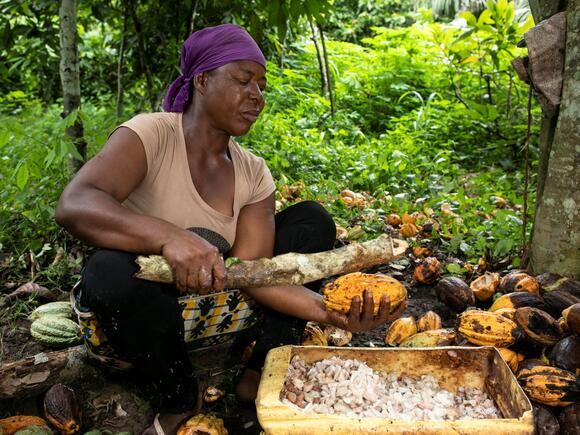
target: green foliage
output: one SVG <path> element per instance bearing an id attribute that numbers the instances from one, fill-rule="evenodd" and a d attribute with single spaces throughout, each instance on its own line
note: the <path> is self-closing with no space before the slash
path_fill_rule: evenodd
<path id="1" fill-rule="evenodd" d="M 306 187 L 297 199 L 315 199 L 324 203 L 340 225 L 351 228 L 360 224 L 364 239 L 382 233 L 386 214 L 420 211 L 439 220 L 442 229 L 432 232 L 431 243 L 448 253 L 475 261 L 483 255 L 490 261 L 515 262 L 521 241 L 523 167 L 521 151 L 526 130 L 526 88 L 515 79 L 508 62 L 519 53 L 515 45 L 532 22 L 519 22 L 514 5 L 504 0 L 488 3 L 488 8 L 478 16 L 465 12 L 452 24 L 434 23 L 429 13 L 414 11 L 413 2 L 389 0 L 374 2 L 360 0 L 336 1 L 333 8 L 311 9 L 312 1 L 249 2 L 243 6 L 232 0 L 221 10 L 210 0 L 198 3 L 204 12 L 194 26 L 218 22 L 226 16 L 231 21 L 253 23 L 252 31 L 261 32 L 277 54 L 284 34 L 287 40 L 283 66 L 269 61 L 266 109 L 250 133 L 238 141 L 265 158 L 280 188 L 301 179 Z M 34 271 L 39 281 L 46 284 L 71 283 L 78 272 L 80 257 L 74 256 L 52 266 L 52 260 L 59 246 L 71 253 L 76 243 L 54 224 L 54 207 L 69 178 L 67 156 L 75 151 L 63 130 L 80 116 L 91 156 L 102 146 L 115 125 L 148 105 L 147 85 L 139 58 L 137 34 L 128 30 L 124 71 L 126 111 L 120 120 L 115 117 L 116 67 L 123 18 L 116 1 L 111 8 L 97 0 L 83 6 L 79 19 L 81 40 L 80 55 L 84 101 L 82 109 L 61 120 L 59 104 L 38 104 L 40 82 L 25 77 L 9 86 L 1 79 L 4 66 L 0 66 L 0 85 L 11 89 L 0 97 L 0 276 L 5 278 Z M 175 62 L 187 24 L 183 15 L 174 33 L 157 31 L 174 13 L 168 4 L 151 14 L 154 2 L 140 2 L 136 12 L 143 28 L 155 96 L 176 75 Z M 307 16 L 324 21 L 329 34 L 341 37 L 327 42 L 336 96 L 337 114 L 330 116 L 328 99 L 321 95 L 315 49 L 300 27 Z M 339 198 L 339 192 L 346 188 L 364 193 L 374 200 L 365 210 L 349 209 Z M 34 63 L 22 50 L 38 36 L 15 37 L 0 53 L 14 63 L 21 56 Z M 15 23 L 22 21 L 30 32 L 33 20 L 23 8 L 17 11 L 27 16 L 7 19 L 17 35 Z M 15 12 L 16 2 L 0 0 L 0 6 Z M 496 197 L 506 198 L 508 206 L 500 209 L 494 203 Z M 536 143 L 530 144 L 534 163 L 537 158 Z M 293 34 L 281 29 L 291 21 Z M 442 212 L 448 205 L 454 214 Z M 31 252 L 39 267 L 30 262 Z M 261 8 L 247 9 L 259 3 Z"/>

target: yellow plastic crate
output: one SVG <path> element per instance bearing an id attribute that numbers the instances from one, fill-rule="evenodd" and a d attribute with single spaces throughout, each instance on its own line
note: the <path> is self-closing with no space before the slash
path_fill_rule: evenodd
<path id="1" fill-rule="evenodd" d="M 352 348 L 285 346 L 274 349 L 268 353 L 264 368 L 256 402 L 259 421 L 266 434 L 377 434 L 477 434 L 486 435 L 497 434 L 508 435 L 533 434 L 534 428 L 531 404 L 511 371 L 496 349 L 492 347 L 389 348 Z M 490 419 L 446 421 L 405 421 L 380 418 L 354 418 L 334 415 L 301 412 L 281 402 L 280 395 L 290 360 L 296 354 L 310 363 L 334 356 L 363 361 L 370 367 L 378 371 L 413 377 L 431 375 L 437 379 L 441 387 L 455 393 L 461 385 L 485 389 L 501 411 L 504 418 Z"/>

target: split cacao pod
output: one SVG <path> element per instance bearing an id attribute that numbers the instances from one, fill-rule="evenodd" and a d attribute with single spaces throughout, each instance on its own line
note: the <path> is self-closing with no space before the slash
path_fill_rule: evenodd
<path id="1" fill-rule="evenodd" d="M 192 417 L 177 430 L 177 435 L 195 435 L 199 434 L 212 435 L 228 435 L 228 432 L 224 425 L 223 420 L 213 415 L 207 414 L 199 414 L 193 417 Z"/>
<path id="2" fill-rule="evenodd" d="M 532 307 L 524 307 L 516 309 L 515 321 L 522 329 L 531 343 L 544 347 L 551 346 L 557 343 L 562 337 L 561 332 L 556 320 L 546 312 Z"/>
<path id="3" fill-rule="evenodd" d="M 540 286 L 536 279 L 526 273 L 520 272 L 512 272 L 503 277 L 500 282 L 499 288 L 502 293 L 522 292 L 526 292 L 538 295 L 540 294 Z"/>
<path id="4" fill-rule="evenodd" d="M 409 337 L 401 343 L 400 347 L 409 347 L 413 348 L 422 347 L 429 347 L 452 346 L 456 344 L 457 335 L 455 330 L 451 328 L 441 328 L 443 329 L 432 330 L 421 332 L 413 335 Z"/>
<path id="5" fill-rule="evenodd" d="M 417 329 L 416 322 L 414 317 L 401 317 L 392 322 L 388 329 L 387 333 L 385 337 L 385 344 L 392 346 L 395 346 L 400 344 L 409 337 L 417 333 Z"/>
<path id="6" fill-rule="evenodd" d="M 544 305 L 541 297 L 537 295 L 531 293 L 525 292 L 515 292 L 503 295 L 495 300 L 489 309 L 489 311 L 495 311 L 502 308 L 510 308 L 514 309 L 528 306 L 542 309 Z"/>
<path id="7" fill-rule="evenodd" d="M 313 322 L 308 322 L 305 327 L 302 341 L 302 345 L 307 346 L 327 346 L 328 344 L 326 336 L 319 326 Z"/>
<path id="8" fill-rule="evenodd" d="M 487 272 L 470 283 L 470 287 L 474 294 L 477 300 L 482 301 L 486 301 L 490 299 L 496 291 L 499 285 L 500 281 L 500 277 L 498 273 L 493 273 Z"/>
<path id="9" fill-rule="evenodd" d="M 429 257 L 421 261 L 420 264 L 415 267 L 413 276 L 416 281 L 422 284 L 426 284 L 427 285 L 432 284 L 439 278 L 440 274 L 440 262 L 434 257 Z"/>
<path id="10" fill-rule="evenodd" d="M 420 227 L 413 223 L 403 223 L 403 224 L 400 229 L 400 233 L 402 237 L 407 238 L 413 237 L 420 233 L 421 229 Z"/>
<path id="11" fill-rule="evenodd" d="M 464 311 L 466 308 L 475 304 L 475 297 L 473 292 L 465 282 L 459 278 L 455 277 L 446 277 L 439 281 L 436 287 L 436 292 L 437 296 L 444 304 L 458 312 Z"/>
<path id="12" fill-rule="evenodd" d="M 418 320 L 417 324 L 417 328 L 418 332 L 422 332 L 430 330 L 441 329 L 442 327 L 442 321 L 440 316 L 436 313 L 432 311 L 428 311 Z"/>
<path id="13" fill-rule="evenodd" d="M 550 364 L 556 367 L 573 372 L 577 374 L 580 369 L 580 336 L 568 336 L 556 343 L 552 349 L 550 355 Z"/>
<path id="14" fill-rule="evenodd" d="M 391 312 L 395 311 L 407 298 L 407 292 L 405 287 L 400 282 L 393 278 L 382 274 L 369 274 L 357 272 L 341 276 L 332 282 L 325 285 L 323 291 L 323 302 L 326 308 L 344 313 L 349 313 L 352 301 L 355 296 L 359 296 L 362 304 L 364 290 L 368 290 L 372 292 L 374 304 L 374 315 L 378 313 L 381 298 L 385 295 L 389 297 Z"/>
<path id="15" fill-rule="evenodd" d="M 534 418 L 535 434 L 540 435 L 559 435 L 560 431 L 560 425 L 554 413 L 548 408 L 537 404 L 533 404 L 533 412 Z"/>
<path id="16" fill-rule="evenodd" d="M 577 297 L 580 297 L 580 281 L 572 278 L 564 277 L 560 275 L 548 273 L 546 273 L 536 277 L 541 287 L 544 292 L 550 292 L 556 290 L 562 290 L 567 292 Z"/>
<path id="17" fill-rule="evenodd" d="M 44 399 L 44 411 L 46 419 L 63 435 L 71 435 L 77 433 L 81 427 L 81 408 L 78 402 L 75 394 L 73 390 L 67 386 L 62 384 L 55 384 L 46 393 Z"/>
<path id="18" fill-rule="evenodd" d="M 526 369 L 520 370 L 517 376 L 518 381 L 530 399 L 542 404 L 550 406 L 566 406 L 580 400 L 580 380 L 572 372 L 549 366 L 537 366 L 530 369 Z"/>
<path id="19" fill-rule="evenodd" d="M 400 216 L 399 215 L 395 213 L 392 213 L 387 216 L 387 222 L 388 224 L 393 226 L 397 226 L 401 225 L 402 221 Z"/>
<path id="20" fill-rule="evenodd" d="M 580 403 L 576 403 L 565 407 L 560 413 L 558 419 L 560 426 L 560 435 L 576 435 L 580 434 Z"/>
<path id="21" fill-rule="evenodd" d="M 350 342 L 352 338 L 352 334 L 350 331 L 344 330 L 332 325 L 329 325 L 323 330 L 329 344 L 335 346 L 344 346 Z"/>
<path id="22" fill-rule="evenodd" d="M 225 394 L 222 390 L 214 386 L 208 386 L 205 390 L 203 394 L 203 401 L 206 403 L 214 403 L 221 399 Z"/>
<path id="23" fill-rule="evenodd" d="M 0 420 L 0 428 L 3 435 L 12 435 L 16 432 L 28 426 L 48 426 L 47 422 L 43 419 L 39 417 L 35 416 L 27 416 L 19 415 L 5 418 Z"/>
<path id="24" fill-rule="evenodd" d="M 575 296 L 568 292 L 563 290 L 555 290 L 544 294 L 545 311 L 546 311 L 555 317 L 559 317 L 564 310 L 573 305 L 580 303 L 580 298 Z"/>
<path id="25" fill-rule="evenodd" d="M 580 303 L 571 306 L 562 311 L 562 317 L 566 324 L 567 328 L 571 333 L 580 334 Z"/>
<path id="26" fill-rule="evenodd" d="M 491 312 L 479 310 L 469 310 L 462 313 L 458 316 L 458 332 L 471 343 L 484 346 L 507 347 L 516 341 L 517 333 L 517 327 L 516 323 L 500 315 Z"/>

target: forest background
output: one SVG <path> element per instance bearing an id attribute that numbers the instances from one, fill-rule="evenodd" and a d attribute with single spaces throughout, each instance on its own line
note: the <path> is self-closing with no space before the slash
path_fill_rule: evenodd
<path id="1" fill-rule="evenodd" d="M 472 273 L 474 268 L 519 268 L 533 213 L 538 159 L 539 105 L 531 101 L 531 131 L 528 136 L 528 86 L 519 81 L 509 62 L 526 51 L 516 46 L 533 23 L 526 2 L 491 1 L 327 0 L 267 0 L 81 1 L 76 10 L 82 106 L 63 117 L 62 91 L 59 74 L 59 2 L 48 0 L 24 1 L 0 0 L 0 281 L 6 289 L 27 281 L 68 290 L 78 277 L 87 249 L 54 223 L 54 211 L 59 195 L 80 164 L 100 149 L 115 126 L 140 112 L 159 110 L 165 89 L 177 75 L 181 43 L 193 30 L 227 21 L 245 25 L 263 48 L 268 59 L 266 110 L 248 135 L 237 140 L 266 160 L 278 184 L 277 207 L 312 198 L 324 204 L 344 230 L 343 239 L 368 239 L 388 230 L 387 215 L 419 212 L 421 223 L 431 222 L 421 243 L 447 254 L 446 273 Z M 345 200 L 344 188 L 363 195 L 357 206 Z M 65 135 L 66 129 L 82 123 L 82 140 Z"/>

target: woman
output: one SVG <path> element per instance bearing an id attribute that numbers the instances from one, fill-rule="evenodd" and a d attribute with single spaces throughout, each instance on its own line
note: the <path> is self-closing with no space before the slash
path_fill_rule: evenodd
<path id="1" fill-rule="evenodd" d="M 286 252 L 316 252 L 331 249 L 335 238 L 335 226 L 327 212 L 315 202 L 302 202 L 274 216 L 274 183 L 264 161 L 238 146 L 230 137 L 247 133 L 264 107 L 266 61 L 258 46 L 244 29 L 236 25 L 226 24 L 201 30 L 191 35 L 183 46 L 181 64 L 182 75 L 172 84 L 164 101 L 164 113 L 138 115 L 115 130 L 100 153 L 84 165 L 62 194 L 56 212 L 57 222 L 83 241 L 102 249 L 90 258 L 83 273 L 81 303 L 96 313 L 110 342 L 124 358 L 133 363 L 138 372 L 158 389 L 162 400 L 160 413 L 146 433 L 174 433 L 181 422 L 193 412 L 198 386 L 183 343 L 183 324 L 177 302 L 178 295 L 189 293 L 205 294 L 223 289 L 225 272 L 222 255 L 250 259 L 269 257 Z M 382 300 L 379 313 L 375 318 L 371 294 L 366 294 L 363 301 L 355 300 L 349 317 L 325 310 L 319 294 L 302 285 L 243 289 L 265 309 L 265 320 L 251 360 L 236 390 L 242 400 L 254 400 L 263 360 L 268 349 L 283 344 L 298 343 L 306 320 L 335 325 L 353 331 L 367 330 L 388 322 L 388 300 Z M 175 286 L 154 283 L 131 278 L 136 269 L 134 259 L 137 254 L 162 254 L 174 270 Z"/>

